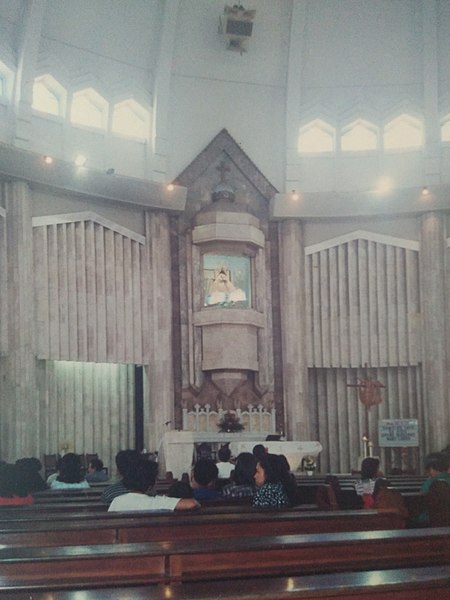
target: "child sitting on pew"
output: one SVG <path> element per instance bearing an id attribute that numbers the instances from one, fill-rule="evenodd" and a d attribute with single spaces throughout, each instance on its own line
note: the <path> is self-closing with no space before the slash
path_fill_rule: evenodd
<path id="1" fill-rule="evenodd" d="M 193 490 L 194 497 L 198 500 L 210 500 L 218 498 L 221 495 L 216 486 L 218 477 L 218 469 L 213 459 L 199 459 L 195 464 L 192 472 L 191 481 L 191 486 Z"/>
<path id="2" fill-rule="evenodd" d="M 200 507 L 199 503 L 193 498 L 175 498 L 164 496 L 148 496 L 147 492 L 155 485 L 158 467 L 157 463 L 144 459 L 138 461 L 130 465 L 124 477 L 123 482 L 128 491 L 126 493 L 114 498 L 109 507 L 107 512 L 120 512 L 151 511 L 166 510 L 170 511 L 179 510 L 192 510 Z"/>

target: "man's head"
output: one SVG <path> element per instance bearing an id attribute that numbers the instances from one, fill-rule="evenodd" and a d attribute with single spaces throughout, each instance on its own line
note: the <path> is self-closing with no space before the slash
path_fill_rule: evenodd
<path id="1" fill-rule="evenodd" d="M 212 459 L 199 459 L 194 466 L 192 474 L 193 485 L 197 484 L 196 485 L 200 487 L 213 487 L 218 475 L 218 469 L 215 463 Z"/>
<path id="2" fill-rule="evenodd" d="M 429 454 L 426 458 L 425 465 L 425 470 L 427 474 L 433 477 L 442 473 L 447 473 L 449 466 L 449 457 L 444 453 L 440 452 L 438 453 L 433 453 Z"/>
<path id="3" fill-rule="evenodd" d="M 134 492 L 146 493 L 149 489 L 153 487 L 156 481 L 158 469 L 157 463 L 142 458 L 134 463 L 129 464 L 123 479 L 123 483 L 128 490 Z"/>
<path id="4" fill-rule="evenodd" d="M 140 453 L 136 450 L 130 449 L 126 449 L 118 452 L 115 458 L 117 469 L 120 475 L 124 477 L 129 465 L 136 463 L 141 457 Z"/>

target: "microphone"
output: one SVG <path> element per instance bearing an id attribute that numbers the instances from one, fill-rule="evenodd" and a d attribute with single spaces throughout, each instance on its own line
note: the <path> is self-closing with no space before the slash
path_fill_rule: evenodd
<path id="1" fill-rule="evenodd" d="M 168 421 L 167 421 L 163 424 L 166 426 L 172 423 L 172 421 L 170 420 Z"/>

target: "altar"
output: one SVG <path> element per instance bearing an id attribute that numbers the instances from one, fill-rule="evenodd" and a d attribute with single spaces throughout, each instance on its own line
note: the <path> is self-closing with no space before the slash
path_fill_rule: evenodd
<path id="1" fill-rule="evenodd" d="M 265 441 L 265 437 L 258 433 L 243 432 L 237 433 L 225 433 L 182 431 L 171 430 L 165 433 L 161 444 L 159 453 L 160 475 L 170 471 L 175 478 L 181 478 L 183 473 L 190 473 L 194 457 L 195 445 L 203 442 L 213 445 L 222 446 L 228 442 L 233 458 L 242 452 L 252 452 L 253 447 L 257 444 L 263 444 L 270 453 L 285 455 L 293 472 L 300 469 L 303 457 L 308 455 L 317 458 L 323 446 L 317 441 Z"/>

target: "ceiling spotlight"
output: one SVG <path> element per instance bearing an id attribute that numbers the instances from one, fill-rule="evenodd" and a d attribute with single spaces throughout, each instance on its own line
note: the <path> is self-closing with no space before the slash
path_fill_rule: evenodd
<path id="1" fill-rule="evenodd" d="M 423 186 L 422 191 L 422 196 L 427 196 L 431 193 L 430 192 L 427 186 Z"/>
<path id="2" fill-rule="evenodd" d="M 295 201 L 299 200 L 299 194 L 294 190 L 292 190 L 292 199 Z"/>
<path id="3" fill-rule="evenodd" d="M 48 165 L 52 164 L 54 161 L 52 157 L 47 155 L 46 154 L 43 158 L 44 163 Z"/>
<path id="4" fill-rule="evenodd" d="M 81 167 L 84 166 L 87 160 L 87 159 L 84 155 L 80 154 L 78 154 L 75 158 L 74 163 L 77 167 Z"/>
<path id="5" fill-rule="evenodd" d="M 167 186 L 167 190 L 169 191 L 173 191 L 174 189 L 174 185 L 172 184 L 168 184 Z"/>
<path id="6" fill-rule="evenodd" d="M 115 169 L 113 168 L 109 168 L 106 170 L 106 174 L 109 175 L 113 175 L 115 173 Z"/>

